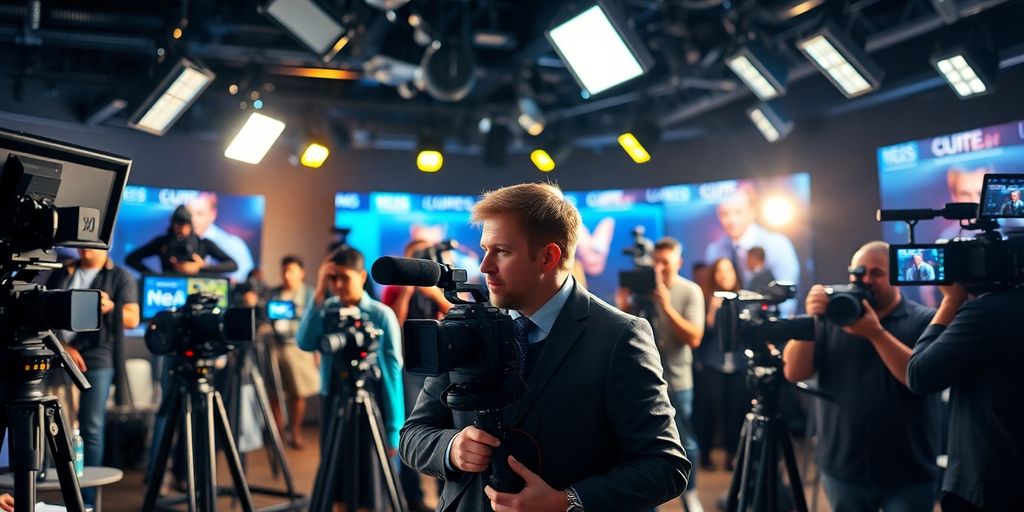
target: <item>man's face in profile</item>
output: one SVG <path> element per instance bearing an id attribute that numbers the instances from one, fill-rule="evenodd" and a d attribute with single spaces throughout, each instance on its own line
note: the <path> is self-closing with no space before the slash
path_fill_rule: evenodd
<path id="1" fill-rule="evenodd" d="M 520 310 L 529 304 L 541 282 L 544 271 L 542 259 L 537 256 L 543 249 L 531 250 L 527 234 L 516 217 L 509 215 L 499 215 L 484 221 L 481 238 L 481 247 L 484 251 L 484 256 L 479 269 L 485 275 L 492 303 L 497 307 Z"/>
<path id="2" fill-rule="evenodd" d="M 207 230 L 216 220 L 217 212 L 208 197 L 202 196 L 191 201 L 186 205 L 192 216 L 192 223 L 196 233 L 199 237 L 204 237 Z"/>
<path id="3" fill-rule="evenodd" d="M 753 223 L 755 219 L 755 214 L 754 209 L 747 194 L 743 193 L 738 193 L 719 204 L 717 211 L 719 220 L 724 232 L 734 240 L 738 240 L 749 228 Z"/>
<path id="4" fill-rule="evenodd" d="M 983 186 L 983 179 L 987 169 L 981 168 L 970 171 L 949 171 L 957 173 L 950 178 L 950 194 L 952 202 L 960 202 L 979 203 Z"/>

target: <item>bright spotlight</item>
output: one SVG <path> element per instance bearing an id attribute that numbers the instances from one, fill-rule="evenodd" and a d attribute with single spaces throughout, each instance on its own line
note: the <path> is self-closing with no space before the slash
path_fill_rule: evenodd
<path id="1" fill-rule="evenodd" d="M 225 151 L 224 155 L 229 158 L 252 164 L 258 164 L 283 131 L 286 123 L 259 113 L 252 113 Z"/>
<path id="2" fill-rule="evenodd" d="M 765 199 L 762 203 L 761 209 L 762 217 L 767 224 L 776 227 L 786 226 L 791 222 L 795 215 L 795 208 L 793 202 L 787 198 L 780 196 L 772 196 Z"/>

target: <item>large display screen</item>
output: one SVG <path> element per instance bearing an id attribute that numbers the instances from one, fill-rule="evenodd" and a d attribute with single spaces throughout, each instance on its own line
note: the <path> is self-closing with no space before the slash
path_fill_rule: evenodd
<path id="1" fill-rule="evenodd" d="M 632 233 L 637 226 L 643 227 L 646 237 L 655 241 L 668 234 L 683 244 L 683 275 L 692 279 L 692 265 L 697 262 L 712 262 L 723 257 L 736 262 L 743 282 L 749 281 L 752 274 L 745 266 L 747 249 L 758 245 L 765 250 L 765 267 L 778 279 L 797 283 L 802 297 L 813 273 L 809 215 L 810 205 L 810 177 L 806 172 L 784 176 L 746 180 L 731 180 L 644 189 L 605 190 L 584 192 L 566 191 L 566 197 L 578 207 L 583 221 L 576 258 L 586 275 L 588 289 L 609 302 L 613 301 L 620 271 L 634 269 L 632 257 L 623 251 L 633 245 Z M 455 256 L 455 265 L 470 270 L 471 279 L 479 280 L 480 230 L 469 224 L 470 210 L 478 197 L 468 196 L 341 192 L 335 198 L 335 227 L 352 229 L 347 242 L 362 251 L 370 262 L 383 255 L 401 255 L 408 240 L 419 239 L 434 243 L 447 239 L 456 239 L 462 248 Z M 786 312 L 795 312 L 797 301 L 791 301 Z"/>
<path id="2" fill-rule="evenodd" d="M 878 149 L 877 154 L 882 209 L 925 208 L 941 208 L 948 202 L 980 202 L 986 174 L 1024 173 L 1024 120 L 886 146 Z M 927 243 L 960 237 L 973 238 L 974 232 L 962 229 L 957 221 L 936 219 L 920 222 L 915 229 L 916 242 Z M 942 296 L 935 287 L 921 287 L 902 290 L 908 297 L 934 307 Z M 901 222 L 884 222 L 882 226 L 884 240 L 904 244 L 908 242 L 907 225 Z M 1020 221 L 1015 219 L 1002 220 L 1004 227 L 1019 225 Z M 1009 188 L 1001 198 L 1005 202 L 1011 199 Z"/>

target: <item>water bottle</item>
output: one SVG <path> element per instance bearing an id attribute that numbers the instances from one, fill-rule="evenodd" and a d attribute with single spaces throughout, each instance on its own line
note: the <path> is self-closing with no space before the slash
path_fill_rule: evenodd
<path id="1" fill-rule="evenodd" d="M 76 428 L 74 431 L 74 435 L 73 444 L 75 456 L 75 467 L 77 476 L 80 478 L 84 476 L 84 442 L 80 434 L 80 430 Z"/>

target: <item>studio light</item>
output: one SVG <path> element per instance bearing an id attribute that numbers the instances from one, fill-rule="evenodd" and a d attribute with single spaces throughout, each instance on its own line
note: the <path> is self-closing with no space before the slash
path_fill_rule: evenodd
<path id="1" fill-rule="evenodd" d="M 559 164 L 564 164 L 571 154 L 573 149 L 572 145 L 569 141 L 557 140 L 543 146 L 535 149 L 530 153 L 530 160 L 539 171 L 544 172 L 550 172 L 556 168 Z"/>
<path id="2" fill-rule="evenodd" d="M 269 0 L 258 9 L 280 25 L 296 39 L 325 62 L 329 61 L 342 50 L 349 41 L 346 28 L 322 6 L 316 0 Z"/>
<path id="3" fill-rule="evenodd" d="M 853 40 L 832 23 L 827 23 L 808 36 L 797 41 L 796 45 L 821 72 L 847 97 L 851 98 L 871 92 L 879 87 L 884 73 Z"/>
<path id="4" fill-rule="evenodd" d="M 545 35 L 582 89 L 593 95 L 640 76 L 650 70 L 654 62 L 639 36 L 628 27 L 626 15 L 619 10 L 615 4 L 607 0 L 598 0 L 546 32 Z"/>
<path id="5" fill-rule="evenodd" d="M 259 113 L 252 113 L 225 151 L 224 155 L 229 158 L 252 164 L 258 164 L 285 128 L 285 123 Z"/>
<path id="6" fill-rule="evenodd" d="M 761 103 L 747 110 L 747 115 L 768 142 L 773 143 L 785 138 L 793 129 L 793 123 L 784 110 L 780 105 L 772 103 Z"/>
<path id="7" fill-rule="evenodd" d="M 946 80 L 961 99 L 982 95 L 991 91 L 998 66 L 998 59 L 994 52 L 975 46 L 960 46 L 936 54 L 930 59 L 931 63 Z"/>
<path id="8" fill-rule="evenodd" d="M 517 122 L 526 132 L 532 136 L 538 136 L 544 131 L 546 124 L 546 119 L 538 104 L 533 98 L 527 97 L 522 97 L 517 101 L 519 113 L 517 117 Z"/>
<path id="9" fill-rule="evenodd" d="M 653 121 L 638 121 L 630 130 L 619 135 L 617 139 L 620 145 L 627 154 L 635 163 L 640 164 L 648 162 L 661 137 L 661 130 Z"/>
<path id="10" fill-rule="evenodd" d="M 214 73 L 186 59 L 180 59 L 154 90 L 140 105 L 129 120 L 129 126 L 139 130 L 161 136 L 167 132 L 171 127 L 213 81 L 215 77 Z"/>
<path id="11" fill-rule="evenodd" d="M 416 163 L 419 170 L 425 173 L 434 173 L 440 170 L 443 165 L 443 139 L 437 136 L 424 134 L 419 136 L 417 146 L 417 154 Z"/>
<path id="12" fill-rule="evenodd" d="M 787 79 L 787 70 L 784 62 L 758 43 L 748 43 L 737 52 L 726 59 L 726 65 L 763 101 L 767 101 L 785 94 Z"/>
<path id="13" fill-rule="evenodd" d="M 326 146 L 320 143 L 310 141 L 305 147 L 300 157 L 300 164 L 306 167 L 313 168 L 320 168 L 329 156 L 330 151 Z"/>

